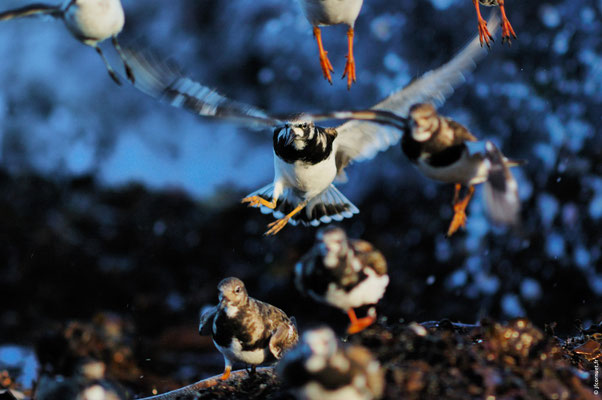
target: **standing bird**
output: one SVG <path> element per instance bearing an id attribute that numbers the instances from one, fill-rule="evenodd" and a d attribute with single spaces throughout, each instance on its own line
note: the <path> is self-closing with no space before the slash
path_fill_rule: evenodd
<path id="1" fill-rule="evenodd" d="M 518 220 L 520 209 L 517 184 L 509 169 L 520 164 L 506 159 L 492 142 L 479 142 L 465 127 L 453 120 L 439 115 L 432 104 L 424 103 L 411 106 L 408 120 L 401 144 L 402 150 L 409 159 L 423 174 L 432 179 L 448 183 L 455 183 L 454 206 L 454 216 L 447 233 L 449 237 L 467 222 L 465 211 L 474 191 L 474 185 L 486 182 L 485 194 L 488 213 L 494 222 L 505 224 L 515 224 Z M 468 194 L 460 201 L 460 193 L 462 185 L 468 186 Z"/>
<path id="2" fill-rule="evenodd" d="M 489 40 L 493 41 L 493 37 L 487 27 L 487 22 L 482 17 L 480 12 L 479 3 L 485 6 L 499 6 L 502 17 L 502 44 L 506 41 L 511 45 L 511 36 L 516 39 L 517 37 L 505 13 L 504 0 L 472 0 L 476 10 L 478 22 L 479 37 L 481 45 L 485 42 L 489 48 L 490 45 Z"/>
<path id="3" fill-rule="evenodd" d="M 292 118 L 271 115 L 250 105 L 235 102 L 184 76 L 175 65 L 156 60 L 152 55 L 125 48 L 128 62 L 136 73 L 136 88 L 154 97 L 165 100 L 174 106 L 184 108 L 202 116 L 233 120 L 250 127 L 269 127 L 273 129 L 274 181 L 245 197 L 242 201 L 252 207 L 259 207 L 263 213 L 271 213 L 278 219 L 268 225 L 267 235 L 274 235 L 289 223 L 315 226 L 352 217 L 360 211 L 333 184 L 334 180 L 345 181 L 345 167 L 352 162 L 367 160 L 398 142 L 402 131 L 377 123 L 383 115 L 392 112 L 405 116 L 413 103 L 424 101 L 440 104 L 475 66 L 476 61 L 488 53 L 480 47 L 476 36 L 468 46 L 449 62 L 415 80 L 406 87 L 395 92 L 374 106 L 372 110 L 359 112 L 344 112 L 345 118 L 331 117 L 335 114 L 301 114 Z M 325 128 L 314 124 L 320 119 L 349 119 L 337 127 Z M 495 24 L 498 19 L 494 17 L 491 22 Z"/>
<path id="4" fill-rule="evenodd" d="M 125 20 L 124 12 L 120 0 L 65 0 L 62 5 L 33 4 L 16 9 L 0 13 L 0 21 L 25 17 L 46 15 L 63 20 L 66 26 L 76 39 L 89 46 L 94 48 L 101 57 L 111 78 L 119 85 L 122 84 L 102 52 L 98 44 L 106 39 L 111 38 L 113 44 L 123 62 L 128 79 L 133 83 L 135 79 L 131 69 L 128 65 L 116 36 L 122 31 Z"/>
<path id="5" fill-rule="evenodd" d="M 277 366 L 277 372 L 286 387 L 291 388 L 300 400 L 370 400 L 382 397 L 385 386 L 385 374 L 379 363 L 366 348 L 356 345 L 344 345 L 338 341 L 332 329 L 326 327 L 322 327 L 305 332 L 299 345 L 285 356 Z"/>
<path id="6" fill-rule="evenodd" d="M 234 362 L 238 362 L 250 365 L 253 372 L 258 364 L 274 362 L 280 359 L 284 353 L 296 345 L 298 341 L 298 333 L 294 318 L 289 318 L 283 311 L 276 307 L 253 298 L 248 295 L 243 282 L 237 278 L 231 277 L 223 280 L 218 284 L 219 296 L 219 304 L 204 311 L 200 317 L 199 332 L 202 335 L 210 334 L 216 347 L 224 355 L 225 369 L 220 379 L 224 380 L 228 379 Z"/>
<path id="7" fill-rule="evenodd" d="M 352 84 L 356 81 L 355 63 L 353 53 L 354 25 L 363 4 L 363 0 L 299 0 L 304 13 L 308 21 L 313 27 L 313 31 L 318 47 L 321 67 L 324 76 L 332 85 L 332 80 L 330 72 L 334 71 L 325 51 L 322 43 L 320 26 L 327 26 L 341 24 L 345 24 L 349 27 L 347 32 L 348 44 L 348 52 L 346 66 L 342 77 L 347 76 L 347 86 L 349 90 Z"/>
<path id="8" fill-rule="evenodd" d="M 347 313 L 351 322 L 347 333 L 352 334 L 359 332 L 375 322 L 376 318 L 373 314 L 360 319 L 357 318 L 354 309 L 360 307 L 377 303 L 383 296 L 389 281 L 387 273 L 387 263 L 381 252 L 373 248 L 371 244 L 362 240 L 348 239 L 344 230 L 338 227 L 326 227 L 317 232 L 315 245 L 308 251 L 295 266 L 295 284 L 299 290 L 316 300 L 338 308 Z"/>

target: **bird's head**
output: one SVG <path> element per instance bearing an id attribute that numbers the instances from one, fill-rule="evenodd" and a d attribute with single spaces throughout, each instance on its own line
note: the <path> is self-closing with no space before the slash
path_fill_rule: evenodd
<path id="1" fill-rule="evenodd" d="M 417 141 L 422 142 L 429 140 L 439 127 L 439 116 L 434 106 L 429 103 L 420 103 L 412 106 L 409 111 L 409 121 L 411 129 L 412 138 Z"/>
<path id="2" fill-rule="evenodd" d="M 337 351 L 338 345 L 338 340 L 333 330 L 328 327 L 325 326 L 317 328 L 305 332 L 302 339 L 305 346 L 307 346 L 310 352 L 313 356 L 330 357 Z"/>
<path id="3" fill-rule="evenodd" d="M 304 149 L 309 141 L 313 140 L 316 135 L 316 126 L 312 123 L 305 122 L 301 123 L 293 123 L 285 125 L 279 133 L 280 138 L 284 139 L 284 146 L 294 146 L 295 149 L 300 150 Z"/>
<path id="4" fill-rule="evenodd" d="M 239 279 L 234 277 L 229 277 L 231 278 L 226 278 L 221 281 L 218 286 L 219 294 L 219 298 L 220 304 L 226 307 L 229 306 L 236 306 L 242 304 L 246 302 L 248 297 L 246 289 L 243 282 Z"/>
<path id="5" fill-rule="evenodd" d="M 328 226 L 318 231 L 317 235 L 317 239 L 320 244 L 322 254 L 324 255 L 324 265 L 330 268 L 334 268 L 338 265 L 340 257 L 349 251 L 349 246 L 346 233 L 342 228 L 334 226 Z"/>

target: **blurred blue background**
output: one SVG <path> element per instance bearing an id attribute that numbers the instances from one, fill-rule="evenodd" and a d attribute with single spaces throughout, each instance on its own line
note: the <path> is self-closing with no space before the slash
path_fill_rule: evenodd
<path id="1" fill-rule="evenodd" d="M 444 235 L 451 213 L 452 187 L 428 181 L 413 169 L 396 145 L 369 162 L 353 165 L 348 172 L 351 181 L 339 187 L 363 212 L 343 224 L 351 234 L 374 242 L 389 259 L 393 285 L 382 304 L 384 316 L 422 320 L 448 317 L 469 322 L 485 316 L 505 318 L 527 315 L 540 325 L 557 320 L 565 331 L 575 318 L 591 324 L 602 317 L 602 1 L 572 0 L 534 2 L 507 0 L 507 14 L 519 38 L 510 47 L 501 45 L 499 32 L 489 54 L 439 111 L 466 125 L 478 137 L 495 141 L 508 157 L 529 161 L 514 172 L 519 182 L 523 224 L 517 232 L 490 226 L 478 197 L 470 203 L 468 229 L 447 240 Z M 0 168 L 13 179 L 33 173 L 55 183 L 86 175 L 113 194 L 134 181 L 151 190 L 193 199 L 201 211 L 177 214 L 191 205 L 178 197 L 174 214 L 145 213 L 149 221 L 124 230 L 155 257 L 140 263 L 129 261 L 135 251 L 125 246 L 99 253 L 108 258 L 98 262 L 102 273 L 144 268 L 136 277 L 162 296 L 164 314 L 194 320 L 190 310 L 215 299 L 215 285 L 226 274 L 241 275 L 255 296 L 271 301 L 289 301 L 291 266 L 313 241 L 314 230 L 288 227 L 274 240 L 260 237 L 270 219 L 237 204 L 241 196 L 273 180 L 272 132 L 247 130 L 226 122 L 205 120 L 155 101 L 126 84 L 119 88 L 110 80 L 96 52 L 73 39 L 59 21 L 30 19 L 0 23 Z M 423 73 L 446 62 L 477 33 L 475 9 L 469 0 L 366 0 L 356 24 L 355 51 L 358 82 L 347 92 L 345 81 L 336 79 L 332 87 L 322 78 L 313 33 L 296 2 L 288 0 L 149 0 L 125 2 L 126 26 L 120 37 L 121 43 L 151 48 L 178 63 L 190 76 L 232 98 L 276 112 L 318 111 L 369 107 Z M 347 46 L 344 26 L 323 27 L 323 40 L 337 77 L 342 74 Z M 61 202 L 98 221 L 114 218 L 79 193 Z M 33 246 L 8 252 L 15 283 L 24 277 L 15 271 L 29 265 Z M 178 258 L 168 251 L 163 259 L 154 240 L 188 251 L 192 261 Z M 27 231 L 27 225 L 2 223 L 9 249 L 14 229 Z M 14 315 L 0 314 L 0 321 L 18 331 Z M 102 44 L 116 69 L 121 66 L 109 43 Z M 303 316 L 307 303 L 280 306 Z M 188 286 L 162 274 L 175 273 L 181 267 Z M 78 246 L 84 249 L 97 249 L 80 231 Z M 47 223 L 64 234 L 66 230 L 50 212 Z M 163 277 L 162 285 L 152 286 L 142 275 Z M 20 6 L 22 1 L 4 0 L 2 10 Z M 112 303 L 98 308 L 118 309 L 123 306 L 115 297 Z M 153 316 L 158 312 L 133 301 Z M 186 222 L 176 227 L 175 214 Z M 4 189 L 18 191 L 17 183 Z"/>

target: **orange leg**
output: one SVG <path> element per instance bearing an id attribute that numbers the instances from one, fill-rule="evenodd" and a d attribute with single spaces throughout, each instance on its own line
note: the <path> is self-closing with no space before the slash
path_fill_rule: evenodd
<path id="1" fill-rule="evenodd" d="M 277 220 L 269 224 L 268 227 L 270 228 L 264 235 L 268 236 L 269 235 L 274 235 L 284 228 L 290 219 L 292 217 L 303 209 L 307 205 L 308 201 L 303 201 L 305 202 L 300 203 L 296 208 L 284 217 Z"/>
<path id="2" fill-rule="evenodd" d="M 504 0 L 498 0 L 499 5 L 502 16 L 502 43 L 506 42 L 511 45 L 511 35 L 516 39 L 517 37 L 505 13 Z"/>
<path id="3" fill-rule="evenodd" d="M 241 200 L 241 203 L 249 203 L 249 207 L 258 207 L 261 205 L 265 206 L 271 209 L 275 208 L 277 204 L 277 199 L 274 199 L 270 202 L 269 202 L 261 197 L 256 195 L 257 196 L 253 196 L 247 197 Z"/>
<path id="4" fill-rule="evenodd" d="M 454 210 L 454 216 L 448 230 L 447 235 L 449 237 L 455 233 L 460 227 L 466 227 L 466 215 L 465 211 L 468 204 L 474 192 L 474 186 L 469 186 L 468 190 L 468 194 L 461 200 L 459 200 L 459 195 L 461 188 L 461 184 L 456 184 L 455 189 L 454 200 L 453 204 Z"/>
<path id="5" fill-rule="evenodd" d="M 351 26 L 347 31 L 348 43 L 348 50 L 347 61 L 344 72 L 342 78 L 347 77 L 347 82 L 348 90 L 350 90 L 351 86 L 356 80 L 356 76 L 355 63 L 353 53 L 353 46 L 354 30 Z"/>
<path id="6" fill-rule="evenodd" d="M 482 17 L 480 11 L 478 0 L 472 0 L 476 10 L 478 22 L 479 38 L 482 47 L 484 41 L 489 48 L 490 44 L 489 40 L 494 41 L 492 36 L 487 28 L 487 23 Z"/>
<path id="7" fill-rule="evenodd" d="M 347 312 L 349 318 L 351 322 L 346 332 L 351 335 L 360 332 L 369 326 L 373 324 L 376 320 L 376 316 L 368 316 L 358 319 L 352 307 Z"/>
<path id="8" fill-rule="evenodd" d="M 223 381 L 227 380 L 229 378 L 231 371 L 232 367 L 229 365 L 227 365 L 222 375 L 219 379 Z"/>
<path id="9" fill-rule="evenodd" d="M 315 26 L 313 29 L 313 32 L 316 39 L 318 45 L 319 51 L 320 62 L 324 78 L 328 80 L 330 84 L 332 84 L 332 80 L 330 72 L 334 70 L 327 56 L 327 52 L 324 49 L 322 42 L 321 35 L 321 31 L 319 27 Z"/>

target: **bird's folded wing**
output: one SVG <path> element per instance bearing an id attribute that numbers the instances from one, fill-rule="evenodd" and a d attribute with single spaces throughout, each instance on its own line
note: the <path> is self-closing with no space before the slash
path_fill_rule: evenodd
<path id="1" fill-rule="evenodd" d="M 203 85 L 185 76 L 175 63 L 162 60 L 151 52 L 137 50 L 131 47 L 125 47 L 124 51 L 127 61 L 136 77 L 135 87 L 150 96 L 169 103 L 175 107 L 183 108 L 189 111 L 202 116 L 230 120 L 251 127 L 269 127 L 282 124 L 280 120 L 271 117 L 261 110 L 251 105 L 234 101 Z"/>
<path id="2" fill-rule="evenodd" d="M 477 62 L 487 54 L 487 50 L 480 45 L 479 39 L 476 35 L 467 46 L 451 60 L 442 66 L 426 73 L 402 89 L 395 92 L 374 106 L 373 109 L 390 111 L 402 117 L 407 117 L 410 107 L 414 104 L 424 102 L 430 102 L 437 106 L 442 104 L 455 88 L 465 80 L 465 75 L 473 70 Z M 390 146 L 396 144 L 402 135 L 400 130 L 384 125 L 364 120 L 351 120 L 338 127 L 338 151 L 343 159 L 358 161 L 373 158 L 380 151 L 386 150 Z M 499 25 L 499 16 L 494 12 L 488 23 L 493 34 Z"/>

